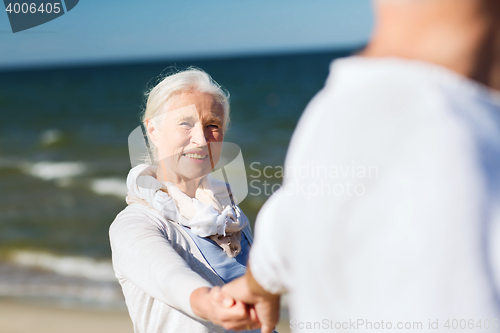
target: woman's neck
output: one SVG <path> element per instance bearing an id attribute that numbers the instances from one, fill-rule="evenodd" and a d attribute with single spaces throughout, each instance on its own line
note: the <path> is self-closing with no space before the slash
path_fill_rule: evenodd
<path id="1" fill-rule="evenodd" d="M 496 13 L 497 8 L 488 8 L 497 6 L 500 1 L 482 0 L 454 0 L 388 1 L 380 0 L 376 2 L 377 20 L 373 38 L 361 55 L 371 57 L 398 57 L 425 61 L 443 66 L 453 71 L 496 89 L 500 90 L 500 30 L 498 20 L 500 13 Z"/>
<path id="2" fill-rule="evenodd" d="M 201 183 L 201 178 L 191 180 L 187 180 L 183 179 L 174 173 L 170 172 L 169 174 L 166 170 L 164 163 L 160 163 L 160 165 L 158 166 L 156 178 L 158 181 L 165 182 L 171 182 L 184 193 L 191 198 L 194 198 L 196 194 L 196 191 Z"/>

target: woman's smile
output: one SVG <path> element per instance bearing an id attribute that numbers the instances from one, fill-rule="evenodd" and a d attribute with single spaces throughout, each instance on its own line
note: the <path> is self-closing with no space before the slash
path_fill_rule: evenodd
<path id="1" fill-rule="evenodd" d="M 205 159 L 208 155 L 201 155 L 197 154 L 190 153 L 186 154 L 183 154 L 183 156 L 188 157 L 192 159 L 201 160 Z"/>
<path id="2" fill-rule="evenodd" d="M 207 153 L 203 152 L 186 152 L 188 153 L 183 153 L 182 156 L 183 157 L 187 158 L 191 163 L 201 164 L 209 160 L 209 156 Z"/>

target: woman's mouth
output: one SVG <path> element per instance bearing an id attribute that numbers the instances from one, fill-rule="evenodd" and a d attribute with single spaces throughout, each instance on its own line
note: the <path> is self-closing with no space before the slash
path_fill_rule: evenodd
<path id="1" fill-rule="evenodd" d="M 199 160 L 202 160 L 206 158 L 207 158 L 208 155 L 204 154 L 187 153 L 182 155 L 193 159 Z"/>

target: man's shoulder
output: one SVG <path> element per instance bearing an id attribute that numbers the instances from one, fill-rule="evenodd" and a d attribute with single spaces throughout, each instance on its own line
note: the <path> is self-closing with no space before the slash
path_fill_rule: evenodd
<path id="1" fill-rule="evenodd" d="M 409 127 L 414 130 L 421 126 L 427 126 L 431 123 L 435 126 L 443 126 L 454 117 L 448 87 L 439 80 L 439 75 L 434 75 L 432 68 L 426 68 L 423 64 L 394 60 L 366 60 L 356 57 L 338 60 L 332 63 L 330 75 L 324 87 L 313 99 L 309 104 L 298 126 L 298 132 L 310 132 L 311 127 L 316 127 L 318 133 L 323 133 L 329 128 L 328 134 L 343 133 L 343 129 L 348 129 L 354 131 L 371 129 L 389 131 Z M 335 131 L 338 126 L 339 130 Z"/>
<path id="2" fill-rule="evenodd" d="M 368 59 L 361 57 L 352 57 L 331 62 L 330 73 L 325 86 L 320 96 L 331 102 L 343 102 L 347 100 L 349 103 L 362 102 L 371 103 L 376 102 L 385 103 L 390 106 L 397 102 L 401 103 L 408 102 L 426 102 L 430 98 L 436 101 L 445 97 L 442 92 L 444 88 L 431 66 L 418 62 L 392 58 L 384 59 Z"/>
<path id="3" fill-rule="evenodd" d="M 449 97 L 438 78 L 434 77 L 432 73 L 419 73 L 419 63 L 414 66 L 390 60 L 378 61 L 352 59 L 346 58 L 332 64 L 332 70 L 325 86 L 315 97 L 308 106 L 294 134 L 287 158 L 288 162 L 299 163 L 306 156 L 313 158 L 314 155 L 335 151 L 335 158 L 365 159 L 367 155 L 389 156 L 390 151 L 402 150 L 415 142 L 422 146 L 433 143 L 426 138 L 442 139 L 456 136 L 457 118 L 452 109 Z"/>

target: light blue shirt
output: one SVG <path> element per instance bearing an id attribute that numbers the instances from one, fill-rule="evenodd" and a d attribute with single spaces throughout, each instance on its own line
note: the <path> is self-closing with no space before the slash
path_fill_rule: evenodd
<path id="1" fill-rule="evenodd" d="M 242 276 L 246 270 L 246 266 L 250 249 L 250 245 L 244 233 L 241 231 L 241 251 L 236 257 L 232 258 L 227 255 L 227 254 L 216 242 L 209 238 L 197 236 L 192 233 L 190 228 L 184 226 L 184 228 L 196 244 L 202 254 L 209 264 L 223 281 L 227 283 L 238 277 Z"/>

